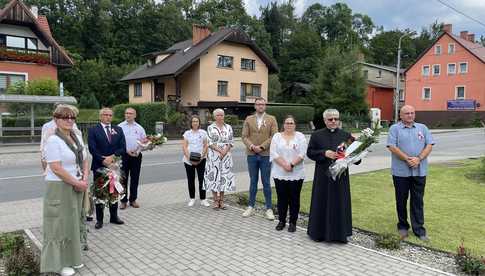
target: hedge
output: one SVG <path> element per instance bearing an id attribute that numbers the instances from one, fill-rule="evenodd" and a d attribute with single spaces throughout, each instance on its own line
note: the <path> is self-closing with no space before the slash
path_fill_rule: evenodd
<path id="1" fill-rule="evenodd" d="M 314 116 L 315 108 L 308 106 L 299 106 L 286 105 L 282 106 L 267 106 L 266 112 L 271 115 L 275 116 L 279 124 L 282 124 L 284 119 L 287 115 L 291 115 L 295 117 L 297 124 L 305 124 L 313 120 Z"/>
<path id="2" fill-rule="evenodd" d="M 3 117 L 2 120 L 2 126 L 5 127 L 30 127 L 31 125 L 31 121 L 30 117 Z M 35 117 L 34 120 L 34 126 L 41 126 L 52 119 L 52 117 Z"/>
<path id="3" fill-rule="evenodd" d="M 120 104 L 113 107 L 114 117 L 112 122 L 120 122 L 124 120 L 124 112 L 126 108 L 131 107 L 135 109 L 137 113 L 136 121 L 145 128 L 146 133 L 149 134 L 155 133 L 155 123 L 160 121 L 167 122 L 168 120 L 166 115 L 173 112 L 170 107 L 163 103 L 144 103 L 142 104 Z"/>

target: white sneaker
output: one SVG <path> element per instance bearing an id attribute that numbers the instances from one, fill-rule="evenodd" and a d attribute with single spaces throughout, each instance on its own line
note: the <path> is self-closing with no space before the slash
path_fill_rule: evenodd
<path id="1" fill-rule="evenodd" d="M 190 199 L 189 203 L 188 201 L 188 206 L 190 207 L 194 206 L 195 202 L 195 199 Z"/>
<path id="2" fill-rule="evenodd" d="M 245 217 L 249 217 L 253 215 L 254 213 L 254 208 L 250 206 L 243 212 L 242 216 Z"/>
<path id="3" fill-rule="evenodd" d="M 202 206 L 209 207 L 210 206 L 209 202 L 205 199 L 203 201 L 202 199 L 200 203 Z"/>
<path id="4" fill-rule="evenodd" d="M 265 216 L 267 219 L 272 221 L 275 220 L 275 217 L 273 213 L 272 209 L 267 209 L 265 215 Z"/>
<path id="5" fill-rule="evenodd" d="M 71 276 L 75 274 L 76 273 L 74 269 L 70 267 L 66 267 L 62 268 L 62 269 L 60 273 L 61 276 Z"/>
<path id="6" fill-rule="evenodd" d="M 80 269 L 84 267 L 84 264 L 80 264 L 80 265 L 73 266 L 74 269 Z"/>

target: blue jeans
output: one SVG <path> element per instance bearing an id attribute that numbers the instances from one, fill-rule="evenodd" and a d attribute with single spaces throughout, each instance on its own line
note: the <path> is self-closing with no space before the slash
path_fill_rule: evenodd
<path id="1" fill-rule="evenodd" d="M 248 155 L 247 158 L 248 167 L 250 178 L 249 201 L 249 206 L 254 208 L 255 204 L 257 191 L 257 187 L 259 178 L 259 171 L 261 171 L 261 178 L 263 186 L 263 190 L 265 199 L 265 205 L 267 209 L 272 209 L 271 183 L 270 185 L 271 163 L 269 160 L 269 156 L 253 155 Z"/>

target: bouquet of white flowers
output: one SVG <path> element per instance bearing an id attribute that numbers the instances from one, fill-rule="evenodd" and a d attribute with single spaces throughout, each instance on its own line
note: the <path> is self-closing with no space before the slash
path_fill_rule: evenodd
<path id="1" fill-rule="evenodd" d="M 156 146 L 161 145 L 167 142 L 167 138 L 166 137 L 161 135 L 162 134 L 159 134 L 155 135 L 149 135 L 147 136 L 145 142 L 137 141 L 138 145 L 137 154 L 138 154 L 143 151 L 152 150 L 156 147 Z"/>
<path id="2" fill-rule="evenodd" d="M 330 165 L 329 169 L 329 173 L 334 181 L 339 176 L 347 169 L 350 164 L 354 164 L 358 162 L 364 158 L 368 153 L 368 148 L 373 144 L 378 142 L 379 132 L 376 128 L 375 130 L 367 128 L 362 130 L 360 135 L 357 140 L 352 143 L 348 147 L 344 144 L 339 145 L 337 152 L 337 159 Z"/>

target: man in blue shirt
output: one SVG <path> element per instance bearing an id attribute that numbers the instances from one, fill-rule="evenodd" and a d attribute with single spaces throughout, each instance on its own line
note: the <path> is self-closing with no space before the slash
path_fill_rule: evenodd
<path id="1" fill-rule="evenodd" d="M 413 106 L 406 105 L 401 108 L 400 113 L 401 121 L 391 127 L 388 134 L 387 145 L 392 154 L 392 159 L 391 168 L 395 189 L 396 205 L 398 220 L 397 228 L 402 239 L 405 239 L 408 235 L 409 224 L 407 220 L 407 202 L 410 193 L 410 214 L 412 230 L 419 239 L 425 241 L 429 240 L 424 227 L 424 220 L 423 201 L 428 164 L 426 159 L 432 150 L 432 146 L 435 144 L 428 128 L 423 124 L 414 122 L 415 118 L 415 110 Z"/>

